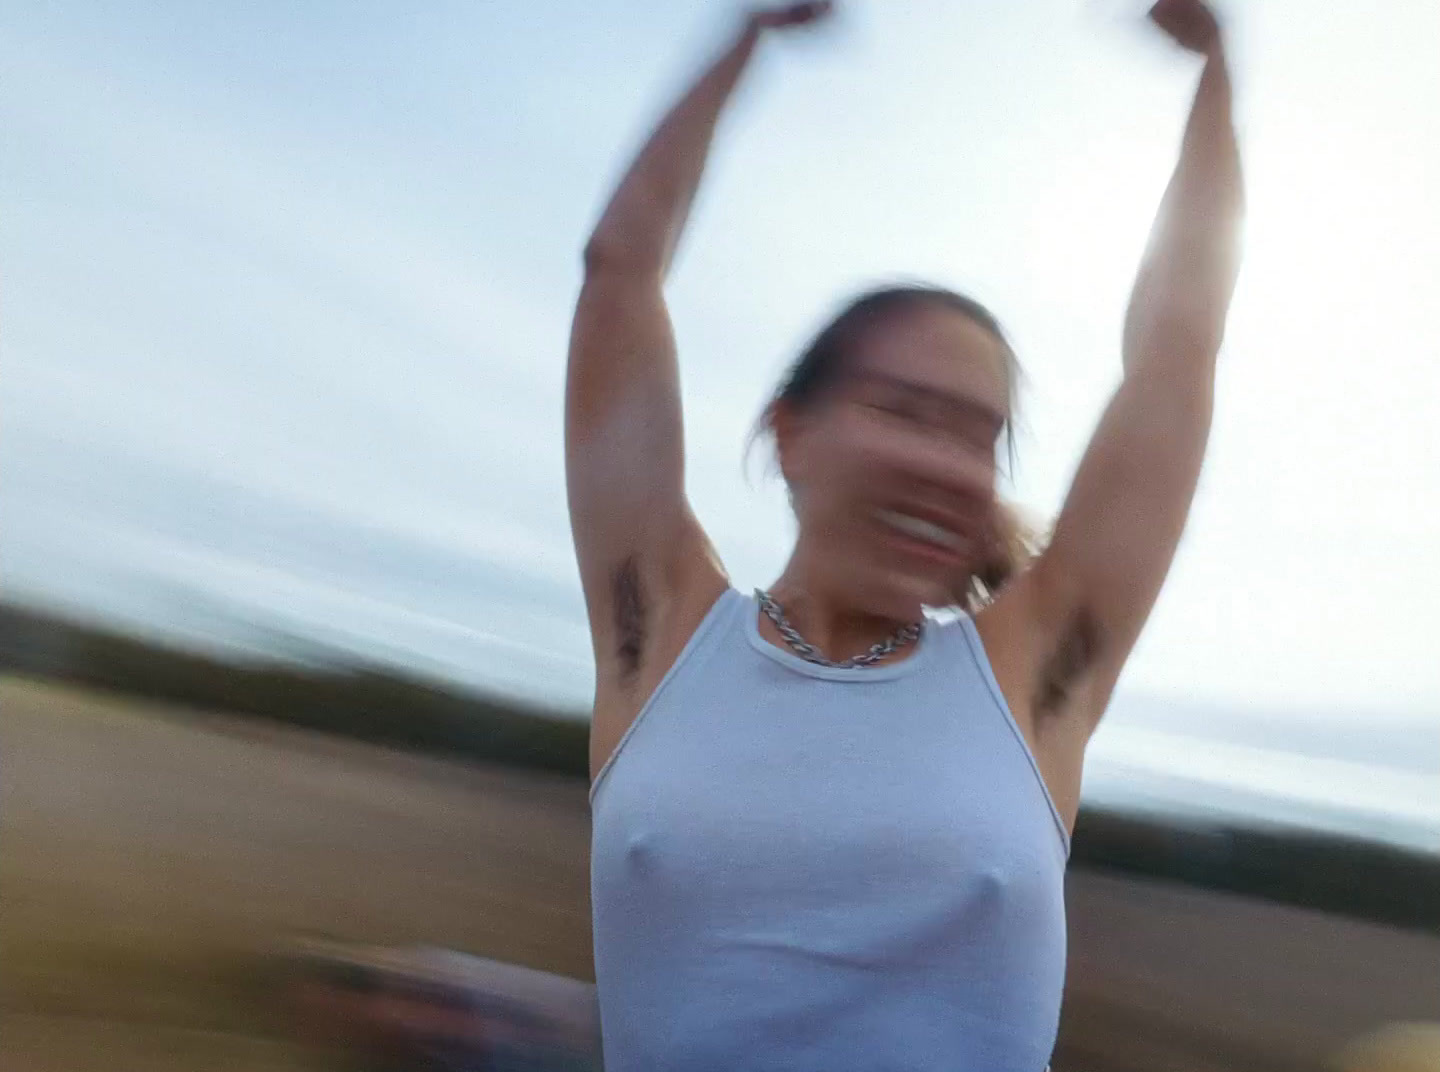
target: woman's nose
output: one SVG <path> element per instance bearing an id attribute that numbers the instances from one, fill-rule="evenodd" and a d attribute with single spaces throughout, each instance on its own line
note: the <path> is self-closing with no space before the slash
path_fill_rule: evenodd
<path id="1" fill-rule="evenodd" d="M 995 474 L 994 466 L 968 453 L 949 449 L 936 449 L 922 452 L 915 460 L 914 474 L 917 481 L 928 494 L 945 497 L 988 498 L 993 495 Z"/>

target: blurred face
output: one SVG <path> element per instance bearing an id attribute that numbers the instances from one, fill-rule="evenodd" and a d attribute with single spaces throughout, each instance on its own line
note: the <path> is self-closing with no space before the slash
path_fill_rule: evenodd
<path id="1" fill-rule="evenodd" d="M 993 542 L 997 442 L 1009 412 L 1009 373 L 1006 349 L 1000 339 L 962 313 L 934 304 L 897 310 L 851 341 L 845 367 L 813 403 L 800 412 L 782 410 L 775 415 L 781 463 L 791 489 L 800 526 L 800 549 L 816 573 L 853 593 L 857 610 L 897 618 L 917 617 L 920 607 L 955 603 L 960 582 L 990 555 Z"/>

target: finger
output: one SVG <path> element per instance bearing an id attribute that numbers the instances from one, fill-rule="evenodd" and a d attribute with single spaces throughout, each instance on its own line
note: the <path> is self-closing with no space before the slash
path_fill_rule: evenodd
<path id="1" fill-rule="evenodd" d="M 812 2 L 799 3 L 777 8 L 768 9 L 760 12 L 757 18 L 760 24 L 768 28 L 781 28 L 809 23 L 825 16 L 830 12 L 832 5 L 828 0 L 812 0 Z"/>
<path id="2" fill-rule="evenodd" d="M 812 21 L 826 16 L 832 11 L 833 7 L 831 0 L 810 0 L 810 2 L 803 3 L 796 5 L 800 17 L 805 21 Z"/>

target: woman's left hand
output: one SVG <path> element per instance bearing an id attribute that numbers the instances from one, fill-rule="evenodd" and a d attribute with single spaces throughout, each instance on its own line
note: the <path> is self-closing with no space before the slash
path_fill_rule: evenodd
<path id="1" fill-rule="evenodd" d="M 1179 45 L 1189 51 L 1203 55 L 1209 55 L 1215 51 L 1221 40 L 1221 32 L 1219 22 L 1211 8 L 1202 0 L 1160 0 L 1150 9 L 1149 18 L 1153 23 Z"/>

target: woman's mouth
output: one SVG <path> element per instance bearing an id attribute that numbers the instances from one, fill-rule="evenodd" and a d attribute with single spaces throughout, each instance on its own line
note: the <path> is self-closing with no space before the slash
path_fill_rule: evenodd
<path id="1" fill-rule="evenodd" d="M 894 509 L 880 509 L 875 512 L 876 519 L 891 532 L 906 538 L 905 542 L 918 551 L 929 552 L 928 556 L 953 562 L 961 556 L 967 542 L 959 533 L 939 522 Z"/>

